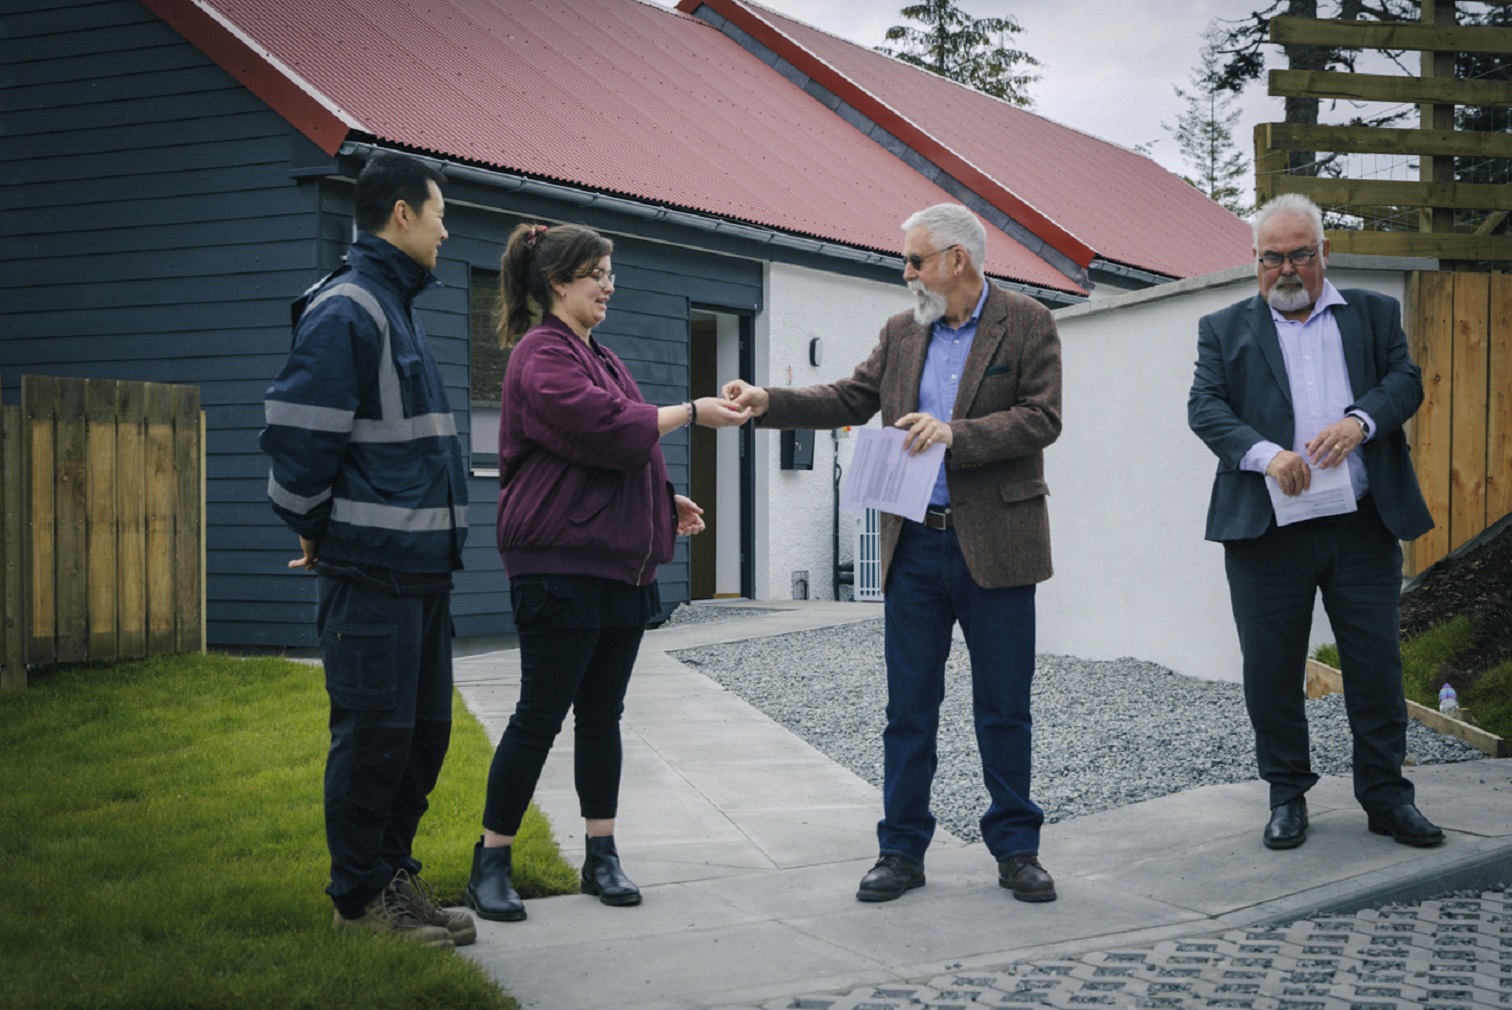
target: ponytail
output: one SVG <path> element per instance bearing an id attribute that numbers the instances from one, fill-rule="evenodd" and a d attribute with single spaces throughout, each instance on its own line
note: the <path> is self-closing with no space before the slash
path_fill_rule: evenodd
<path id="1" fill-rule="evenodd" d="M 611 254 L 614 244 L 591 229 L 573 224 L 553 226 L 521 223 L 511 232 L 501 259 L 500 282 L 500 309 L 497 330 L 500 347 L 511 348 L 553 304 L 552 283 L 574 280 L 589 274 L 603 257 Z"/>

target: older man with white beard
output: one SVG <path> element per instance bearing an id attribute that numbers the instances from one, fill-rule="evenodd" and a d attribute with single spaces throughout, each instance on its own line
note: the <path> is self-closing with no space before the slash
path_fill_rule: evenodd
<path id="1" fill-rule="evenodd" d="M 889 901 L 925 883 L 924 857 L 936 824 L 928 803 L 936 762 L 936 736 L 953 624 L 960 622 L 971 658 L 975 728 L 991 805 L 981 819 L 982 837 L 998 864 L 998 883 L 1024 902 L 1055 900 L 1054 880 L 1037 860 L 1043 814 L 1030 798 L 1031 736 L 1030 689 L 1034 671 L 1035 585 L 1052 575 L 1042 451 L 1060 435 L 1061 351 L 1052 316 L 1040 303 L 985 282 L 986 229 L 963 206 L 942 203 L 904 220 L 904 278 L 917 300 L 916 309 L 889 318 L 873 351 L 848 379 L 800 389 L 754 387 L 736 379 L 723 387 L 726 398 L 751 409 L 761 425 L 784 428 L 824 428 L 863 424 L 880 410 L 883 423 L 906 431 L 903 450 L 915 455 L 940 442 L 946 448 L 923 523 L 884 513 L 881 530 L 886 625 L 885 646 L 889 698 L 884 743 L 884 816 L 878 825 L 879 859 L 859 883 L 859 901 Z"/>
<path id="2" fill-rule="evenodd" d="M 1367 829 L 1412 846 L 1436 846 L 1445 836 L 1416 809 L 1413 784 L 1402 775 L 1406 722 L 1399 643 L 1400 545 L 1434 526 L 1415 479 L 1403 427 L 1424 399 L 1420 374 L 1410 357 L 1396 300 L 1369 290 L 1337 290 L 1325 277 L 1329 248 L 1318 207 L 1300 195 L 1288 193 L 1263 206 L 1253 222 L 1259 294 L 1200 320 L 1198 358 L 1189 400 L 1189 425 L 1219 459 L 1207 520 L 1206 539 L 1222 542 L 1242 656 L 1245 699 L 1255 733 L 1258 770 L 1268 784 L 1271 814 L 1260 839 L 1267 849 L 1291 849 L 1307 840 L 1306 792 L 1319 778 L 1310 768 L 1308 730 L 1304 705 L 1304 669 L 1315 597 L 1320 591 L 1339 647 L 1346 707 L 1353 736 L 1354 793 L 1367 815 Z M 1266 479 L 1288 498 L 1307 492 L 1316 473 L 1345 466 L 1349 491 L 1332 514 L 1280 524 Z"/>

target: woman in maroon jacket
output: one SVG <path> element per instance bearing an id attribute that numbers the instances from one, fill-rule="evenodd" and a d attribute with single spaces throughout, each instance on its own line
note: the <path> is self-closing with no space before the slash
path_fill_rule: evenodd
<path id="1" fill-rule="evenodd" d="M 622 361 L 593 338 L 614 290 L 610 241 L 582 226 L 518 225 L 502 258 L 500 341 L 511 350 L 502 391 L 498 544 L 508 577 L 521 654 L 520 699 L 492 760 L 481 837 L 476 846 L 465 902 L 484 919 L 514 921 L 527 917 L 511 879 L 511 846 L 553 742 L 570 707 L 574 712 L 575 781 L 587 835 L 581 890 L 610 905 L 638 905 L 641 893 L 622 871 L 613 838 L 621 766 L 620 713 L 645 624 L 661 610 L 655 568 L 671 559 L 675 537 L 702 531 L 701 508 L 673 490 L 659 444 L 660 437 L 694 422 L 715 429 L 742 423 L 751 415 L 714 396 L 665 407 L 647 404 Z M 533 327 L 532 314 L 545 309 Z"/>

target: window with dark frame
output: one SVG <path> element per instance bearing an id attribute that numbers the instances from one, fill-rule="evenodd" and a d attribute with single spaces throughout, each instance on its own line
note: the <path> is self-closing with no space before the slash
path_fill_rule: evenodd
<path id="1" fill-rule="evenodd" d="M 472 438 L 472 467 L 490 469 L 497 465 L 497 432 L 502 381 L 508 359 L 508 350 L 500 347 L 497 332 L 500 275 L 498 271 L 474 267 L 470 272 L 469 309 L 469 338 L 470 409 Z"/>

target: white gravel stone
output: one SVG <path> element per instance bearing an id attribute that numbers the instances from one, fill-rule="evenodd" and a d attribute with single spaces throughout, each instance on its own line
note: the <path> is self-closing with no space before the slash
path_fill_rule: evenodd
<path id="1" fill-rule="evenodd" d="M 1240 684 L 1194 679 L 1134 658 L 1095 662 L 1068 656 L 1039 655 L 1032 692 L 1034 735 L 1032 796 L 1052 823 L 1201 786 L 1256 779 L 1252 736 Z M 867 781 L 880 786 L 886 685 L 883 651 L 883 620 L 681 651 L 672 655 L 708 676 Z M 941 827 L 968 841 L 980 840 L 978 819 L 988 806 L 973 729 L 969 660 L 964 645 L 956 641 L 947 664 L 945 700 L 941 712 L 938 767 L 931 801 Z M 1341 696 L 1332 696 L 1308 702 L 1313 769 L 1321 774 L 1348 774 L 1351 761 L 1351 738 Z M 1409 721 L 1407 752 L 1410 763 L 1427 764 L 1479 759 L 1485 755 L 1460 741 Z"/>

